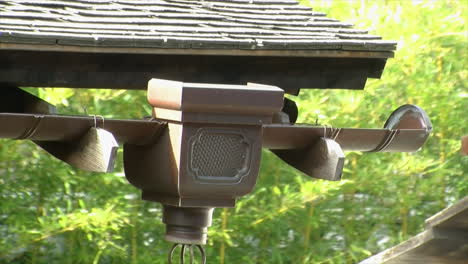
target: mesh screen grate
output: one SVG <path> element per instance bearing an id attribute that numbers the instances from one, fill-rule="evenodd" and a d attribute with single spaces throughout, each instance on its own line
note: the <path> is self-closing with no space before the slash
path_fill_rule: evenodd
<path id="1" fill-rule="evenodd" d="M 237 176 L 240 170 L 244 169 L 247 156 L 248 146 L 241 135 L 232 134 L 208 133 L 202 133 L 194 145 L 192 150 L 191 161 L 192 169 L 196 172 L 198 176 L 211 177 L 233 177 Z"/>

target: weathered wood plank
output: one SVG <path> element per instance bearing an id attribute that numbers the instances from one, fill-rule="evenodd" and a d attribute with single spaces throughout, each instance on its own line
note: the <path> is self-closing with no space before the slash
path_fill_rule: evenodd
<path id="1" fill-rule="evenodd" d="M 466 197 L 455 204 L 443 210 L 426 220 L 426 230 L 423 232 L 396 246 L 386 250 L 363 261 L 359 264 L 400 264 L 404 263 L 419 264 L 464 264 L 468 262 L 468 197 Z"/>
<path id="2" fill-rule="evenodd" d="M 468 252 L 466 248 L 468 245 L 468 232 L 455 232 L 447 230 L 429 229 L 406 241 L 400 244 L 363 261 L 359 264 L 445 264 L 465 264 L 468 258 Z"/>
<path id="3" fill-rule="evenodd" d="M 463 229 L 468 231 L 468 196 L 453 205 L 445 209 L 434 215 L 426 220 L 426 224 L 427 228 L 433 227 L 448 228 L 454 228 Z"/>

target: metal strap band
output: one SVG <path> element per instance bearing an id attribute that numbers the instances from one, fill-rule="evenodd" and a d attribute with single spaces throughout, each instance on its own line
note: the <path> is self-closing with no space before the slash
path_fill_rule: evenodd
<path id="1" fill-rule="evenodd" d="M 325 126 L 324 125 L 324 130 L 323 137 L 325 138 L 329 138 L 335 140 L 337 140 L 336 139 L 340 133 L 342 129 L 340 128 L 336 128 Z M 330 130 L 330 135 L 328 134 L 329 132 Z"/>
<path id="2" fill-rule="evenodd" d="M 393 141 L 395 137 L 399 134 L 400 130 L 399 129 L 393 130 L 392 128 L 381 143 L 374 149 L 368 152 L 380 152 L 385 150 Z"/>
<path id="3" fill-rule="evenodd" d="M 41 122 L 44 118 L 44 116 L 34 116 L 35 120 L 35 121 L 32 126 L 21 135 L 15 139 L 27 139 L 33 136 L 36 132 Z"/>

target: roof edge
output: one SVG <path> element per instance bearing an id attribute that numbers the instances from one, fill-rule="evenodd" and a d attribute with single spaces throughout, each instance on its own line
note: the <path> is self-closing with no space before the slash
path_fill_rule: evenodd
<path id="1" fill-rule="evenodd" d="M 176 55 L 195 55 L 240 56 L 256 56 L 287 57 L 316 57 L 339 58 L 394 58 L 394 52 L 390 51 L 368 51 L 346 50 L 301 49 L 292 49 L 288 50 L 278 49 L 257 49 L 253 50 L 245 49 L 188 49 L 166 48 L 112 47 L 81 46 L 69 45 L 36 44 L 26 43 L 0 43 L 0 50 L 35 51 L 64 52 L 89 53 L 107 53 L 130 54 L 153 54 Z"/>

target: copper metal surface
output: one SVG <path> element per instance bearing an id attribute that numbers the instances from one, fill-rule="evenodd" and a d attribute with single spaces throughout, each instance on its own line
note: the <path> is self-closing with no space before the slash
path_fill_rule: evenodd
<path id="1" fill-rule="evenodd" d="M 344 166 L 345 156 L 340 146 L 334 139 L 331 138 L 319 137 L 315 143 L 304 148 L 291 150 L 272 150 L 272 152 L 282 159 L 285 162 L 291 166 L 301 171 L 307 175 L 316 178 L 334 181 L 341 180 L 341 177 Z"/>
<path id="2" fill-rule="evenodd" d="M 156 120 L 131 120 L 105 119 L 95 116 L 74 116 L 35 114 L 5 113 L 0 113 L 0 138 L 23 139 L 27 139 L 39 141 L 51 141 L 70 142 L 78 139 L 86 133 L 90 127 L 96 126 L 105 129 L 113 134 L 119 143 L 129 143 L 137 145 L 152 144 L 159 136 L 159 135 L 166 125 L 164 121 Z"/>
<path id="3" fill-rule="evenodd" d="M 412 152 L 416 151 L 422 147 L 432 130 L 432 125 L 426 113 L 420 108 L 414 105 L 403 105 L 393 112 L 386 122 L 383 129 L 349 128 L 337 128 L 318 126 L 281 124 L 273 124 L 263 126 L 263 147 L 275 150 L 278 149 L 300 149 L 311 145 L 320 137 L 329 137 L 334 133 L 333 137 L 339 143 L 343 150 L 354 151 L 406 152 Z"/>
<path id="4" fill-rule="evenodd" d="M 271 149 L 301 149 L 314 143 L 318 138 L 326 136 L 326 130 L 331 127 L 300 125 L 274 124 L 263 126 L 263 147 Z M 354 151 L 371 151 L 375 149 L 393 133 L 391 129 L 376 129 L 354 128 L 342 128 L 336 140 L 341 146 L 343 150 Z M 398 129 L 396 134 L 391 143 L 383 152 L 412 152 L 416 151 L 423 145 L 431 131 L 424 129 Z"/>
<path id="5" fill-rule="evenodd" d="M 283 99 L 284 91 L 276 86 L 250 84 L 246 85 L 237 85 L 194 83 L 189 83 L 158 79 L 151 79 L 148 84 L 148 91 L 147 95 L 148 101 L 154 108 L 153 114 L 155 118 L 171 120 L 177 122 L 183 122 L 213 124 L 237 124 L 248 125 L 252 124 L 259 125 L 271 123 L 273 114 L 279 112 L 283 105 Z"/>
<path id="6" fill-rule="evenodd" d="M 377 152 L 411 152 L 416 151 L 424 144 L 432 129 L 431 123 L 426 113 L 418 107 L 413 105 L 403 105 L 393 112 L 385 124 L 384 129 L 364 129 L 317 127 L 277 124 L 264 126 L 263 146 L 269 148 L 281 159 L 293 167 L 312 177 L 329 180 L 340 180 L 344 164 L 344 155 L 342 150 Z"/>
<path id="7" fill-rule="evenodd" d="M 155 144 L 140 146 L 128 143 L 124 145 L 124 165 L 127 179 L 134 185 L 142 190 L 143 199 L 160 202 L 167 205 L 187 207 L 233 207 L 236 198 L 249 193 L 255 185 L 261 157 L 262 125 L 271 122 L 272 116 L 282 108 L 284 91 L 276 87 L 263 85 L 245 85 L 199 84 L 154 79 L 148 83 L 148 100 L 153 107 L 155 117 L 167 120 L 168 126 Z"/>
<path id="8" fill-rule="evenodd" d="M 207 229 L 212 223 L 213 208 L 193 207 L 187 208 L 164 205 L 163 209 L 163 221 L 166 225 L 166 234 L 165 236 L 166 240 L 174 243 L 185 244 L 192 244 L 205 245 L 207 237 Z"/>
<path id="9" fill-rule="evenodd" d="M 0 113 L 0 138 L 23 139 L 28 139 L 42 141 L 73 141 L 84 135 L 89 128 L 95 126 L 95 119 L 98 127 L 102 126 L 102 118 L 91 116 L 70 116 L 35 114 Z M 325 130 L 331 127 L 303 125 L 275 124 L 263 125 L 263 147 L 271 149 L 298 149 L 311 144 L 319 138 L 325 136 Z M 163 120 L 130 120 L 104 119 L 104 128 L 114 134 L 120 143 L 129 143 L 137 145 L 147 145 L 155 142 L 166 125 Z M 342 128 L 336 140 L 344 150 L 363 151 L 370 151 L 374 149 L 391 133 L 391 129 Z M 389 152 L 395 151 L 406 152 L 417 151 L 424 143 L 431 131 L 424 129 L 399 129 L 398 135 L 394 138 L 393 143 L 384 151 Z"/>
<path id="10" fill-rule="evenodd" d="M 392 112 L 385 124 L 384 127 L 390 129 L 424 129 L 428 131 L 432 131 L 432 125 L 430 120 L 428 116 L 425 111 L 416 105 L 407 104 L 401 106 Z"/>
<path id="11" fill-rule="evenodd" d="M 206 240 L 207 219 L 211 220 L 212 207 L 233 207 L 237 198 L 251 192 L 257 180 L 261 155 L 262 125 L 271 123 L 274 114 L 280 111 L 283 106 L 284 91 L 277 87 L 265 85 L 236 85 L 188 83 L 157 79 L 149 81 L 148 92 L 148 101 L 154 108 L 153 114 L 155 118 L 167 120 L 168 126 L 155 144 L 146 146 L 136 146 L 128 143 L 124 145 L 124 164 L 126 176 L 130 183 L 142 190 L 142 198 L 164 204 L 164 222 L 166 226 L 166 240 L 183 244 L 204 244 Z"/>

